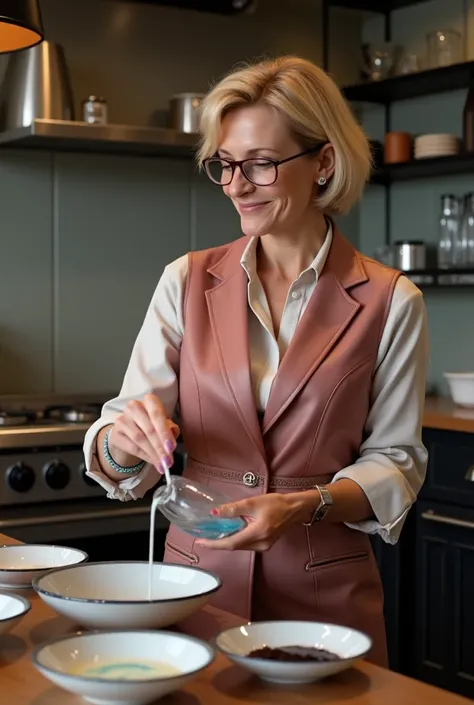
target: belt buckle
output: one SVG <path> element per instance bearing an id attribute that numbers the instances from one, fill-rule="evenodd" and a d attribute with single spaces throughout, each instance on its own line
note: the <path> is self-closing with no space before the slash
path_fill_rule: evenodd
<path id="1" fill-rule="evenodd" d="M 248 487 L 254 487 L 258 485 L 258 478 L 253 472 L 249 471 L 244 474 L 242 478 L 243 484 L 247 486 Z"/>

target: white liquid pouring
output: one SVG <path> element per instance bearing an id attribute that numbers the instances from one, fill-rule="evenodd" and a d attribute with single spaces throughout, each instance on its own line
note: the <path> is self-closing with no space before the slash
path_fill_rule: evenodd
<path id="1" fill-rule="evenodd" d="M 156 490 L 151 503 L 150 518 L 149 554 L 148 585 L 148 599 L 150 602 L 153 598 L 153 574 L 154 552 L 155 521 L 156 512 L 159 500 L 156 496 Z M 171 485 L 171 475 L 169 469 L 163 460 L 161 464 L 163 469 L 167 485 Z"/>

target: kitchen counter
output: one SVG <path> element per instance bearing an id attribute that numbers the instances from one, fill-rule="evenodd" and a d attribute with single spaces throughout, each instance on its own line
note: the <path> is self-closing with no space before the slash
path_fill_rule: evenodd
<path id="1" fill-rule="evenodd" d="M 423 421 L 423 427 L 442 430 L 474 433 L 474 409 L 466 408 L 455 405 L 450 398 L 438 397 L 426 397 Z"/>
<path id="2" fill-rule="evenodd" d="M 234 665 L 219 653 L 213 664 L 202 672 L 181 691 L 165 698 L 162 705 L 258 705 L 359 705 L 417 705 L 428 702 L 432 705 L 468 705 L 471 701 L 362 661 L 354 668 L 321 683 L 295 688 L 273 686 L 266 684 Z M 54 613 L 33 591 L 21 591 L 32 602 L 32 608 L 16 628 L 0 639 L 0 690 L 2 702 L 23 705 L 85 705 L 82 699 L 53 685 L 34 668 L 30 660 L 31 649 L 43 641 L 77 630 L 77 626 Z M 212 608 L 206 608 L 182 625 L 181 629 L 209 640 L 220 630 L 241 623 L 236 617 Z M 18 543 L 1 535 L 1 543 Z"/>

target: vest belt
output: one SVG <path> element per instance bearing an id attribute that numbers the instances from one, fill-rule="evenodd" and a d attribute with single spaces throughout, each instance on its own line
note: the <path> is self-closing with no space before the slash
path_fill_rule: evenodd
<path id="1" fill-rule="evenodd" d="M 267 477 L 252 471 L 242 472 L 204 464 L 188 456 L 186 468 L 201 475 L 209 478 L 236 484 L 243 484 L 249 487 L 265 486 L 269 489 L 307 490 L 313 488 L 315 485 L 329 483 L 334 475 L 325 475 L 298 477 L 271 476 Z"/>

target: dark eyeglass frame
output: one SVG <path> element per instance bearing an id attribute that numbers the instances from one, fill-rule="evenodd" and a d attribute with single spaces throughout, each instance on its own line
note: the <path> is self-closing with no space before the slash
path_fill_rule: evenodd
<path id="1" fill-rule="evenodd" d="M 329 141 L 323 141 L 310 148 L 282 160 L 276 160 L 266 157 L 257 157 L 247 158 L 243 160 L 231 160 L 221 157 L 216 156 L 204 159 L 203 164 L 207 175 L 212 182 L 218 185 L 225 186 L 230 185 L 234 177 L 236 169 L 239 168 L 245 179 L 254 185 L 262 187 L 274 185 L 278 178 L 278 167 L 283 164 L 306 155 L 313 154 L 321 150 Z M 275 177 L 273 181 L 265 184 L 259 184 L 252 180 L 245 172 L 245 163 L 254 161 L 267 162 L 273 165 L 275 169 Z M 224 184 L 220 181 L 216 181 L 210 174 L 208 165 L 213 162 L 218 162 L 226 164 L 230 167 L 232 171 L 230 180 Z"/>

